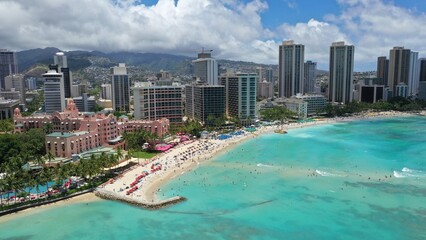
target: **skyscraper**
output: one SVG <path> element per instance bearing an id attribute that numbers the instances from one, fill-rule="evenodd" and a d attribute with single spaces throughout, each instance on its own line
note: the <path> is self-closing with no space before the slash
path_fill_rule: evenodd
<path id="1" fill-rule="evenodd" d="M 65 98 L 64 93 L 63 74 L 59 73 L 54 70 L 49 70 L 48 72 L 42 75 L 45 80 L 44 86 L 45 104 L 45 112 L 50 114 L 56 111 L 61 112 L 65 109 Z"/>
<path id="2" fill-rule="evenodd" d="M 104 99 L 111 100 L 112 98 L 112 88 L 111 84 L 102 84 L 101 87 L 101 98 Z"/>
<path id="3" fill-rule="evenodd" d="M 274 72 L 272 68 L 268 68 L 267 70 L 266 68 L 265 75 L 265 79 L 266 81 L 274 84 Z"/>
<path id="4" fill-rule="evenodd" d="M 377 62 L 377 76 L 378 82 L 375 84 L 382 85 L 387 85 L 388 83 L 389 62 L 389 60 L 384 56 L 380 56 L 382 57 L 378 57 Z"/>
<path id="5" fill-rule="evenodd" d="M 65 98 L 70 98 L 72 97 L 71 90 L 72 80 L 72 76 L 67 64 L 67 58 L 63 52 L 59 52 L 54 55 L 54 64 L 49 66 L 50 71 L 51 70 L 55 70 L 59 73 L 63 73 L 64 89 Z"/>
<path id="6" fill-rule="evenodd" d="M 418 61 L 420 61 L 419 65 L 420 65 L 420 72 L 419 76 L 420 74 L 419 80 L 423 82 L 426 81 L 426 58 L 422 58 Z"/>
<path id="7" fill-rule="evenodd" d="M 307 93 L 314 93 L 314 89 L 316 78 L 316 72 L 317 64 L 316 62 L 308 61 L 304 63 L 304 84 L 305 84 L 304 88 L 304 92 Z"/>
<path id="8" fill-rule="evenodd" d="M 418 58 L 418 52 L 414 52 L 409 49 L 405 49 L 404 47 L 395 47 L 390 50 L 389 69 L 388 80 L 388 84 L 391 90 L 396 94 L 396 86 L 401 83 L 406 84 L 408 89 L 407 96 L 415 96 L 418 94 L 418 90 L 420 77 L 420 64 Z"/>
<path id="9" fill-rule="evenodd" d="M 198 59 L 194 60 L 193 59 L 194 69 L 194 77 L 207 84 L 212 85 L 217 85 L 219 80 L 218 79 L 218 65 L 216 59 L 212 58 L 211 56 L 211 52 L 204 52 L 204 49 L 202 52 L 198 54 Z"/>
<path id="10" fill-rule="evenodd" d="M 123 111 L 128 112 L 130 109 L 130 85 L 129 78 L 127 74 L 127 69 L 124 63 L 119 63 L 119 67 L 112 67 L 111 69 L 112 79 L 111 83 L 112 87 L 112 103 L 114 111 Z"/>
<path id="11" fill-rule="evenodd" d="M 256 117 L 256 93 L 257 95 L 256 85 L 257 85 L 259 76 L 256 74 L 246 74 L 240 73 L 221 77 L 221 85 L 225 86 L 226 104 L 226 114 L 244 121 L 247 120 L 254 120 Z"/>
<path id="12" fill-rule="evenodd" d="M 298 93 L 304 93 L 304 85 L 303 81 L 304 75 L 304 45 L 300 44 L 296 44 L 291 40 L 289 41 L 284 41 L 282 45 L 279 46 L 279 97 L 285 97 L 289 98 L 294 95 Z"/>
<path id="13" fill-rule="evenodd" d="M 9 51 L 5 49 L 0 49 L 0 90 L 5 89 L 5 77 L 11 75 L 18 73 L 18 66 L 17 62 L 16 53 L 12 51 Z"/>
<path id="14" fill-rule="evenodd" d="M 402 82 L 408 85 L 409 74 L 410 64 L 410 57 L 411 53 L 410 49 L 404 49 L 404 47 L 395 47 L 390 50 L 389 66 L 388 81 L 388 85 L 395 94 L 397 85 Z"/>
<path id="15" fill-rule="evenodd" d="M 141 82 L 143 83 L 138 83 L 132 88 L 134 99 L 134 115 L 136 120 L 155 120 L 165 118 L 169 119 L 171 124 L 181 124 L 183 119 L 184 113 L 183 95 L 184 87 L 180 85 L 162 86 L 157 86 L 149 82 Z"/>
<path id="16" fill-rule="evenodd" d="M 13 89 L 15 89 L 15 91 L 19 91 L 20 95 L 20 102 L 21 104 L 25 104 L 26 103 L 25 98 L 25 86 L 24 75 L 22 74 L 14 74 L 5 77 L 5 89 L 6 91 L 10 91 Z"/>
<path id="17" fill-rule="evenodd" d="M 410 54 L 409 72 L 408 81 L 408 96 L 413 96 L 413 97 L 417 96 L 418 92 L 419 84 L 419 75 L 420 71 L 419 67 L 418 52 L 415 52 L 411 51 Z"/>
<path id="18" fill-rule="evenodd" d="M 185 115 L 190 119 L 196 120 L 203 124 L 207 123 L 207 121 L 210 117 L 215 118 L 220 118 L 224 117 L 225 113 L 225 87 L 220 85 L 201 85 L 193 84 L 185 87 L 186 102 L 185 109 Z"/>
<path id="19" fill-rule="evenodd" d="M 347 103 L 351 102 L 353 99 L 353 78 L 354 56 L 355 47 L 352 45 L 345 45 L 345 42 L 334 42 L 330 48 L 329 78 L 328 93 L 328 98 L 330 102 Z"/>

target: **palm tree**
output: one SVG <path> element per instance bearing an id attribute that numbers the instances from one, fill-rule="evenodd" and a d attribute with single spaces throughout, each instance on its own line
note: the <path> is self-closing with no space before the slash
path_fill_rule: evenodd
<path id="1" fill-rule="evenodd" d="M 121 148 L 118 148 L 116 152 L 117 153 L 117 157 L 119 161 L 122 159 L 123 155 Z"/>
<path id="2" fill-rule="evenodd" d="M 47 167 L 43 168 L 43 169 L 41 173 L 41 178 L 40 180 L 44 186 L 45 184 L 46 186 L 47 191 L 49 188 L 49 182 L 52 181 L 53 177 L 53 172 L 50 167 Z"/>
<path id="3" fill-rule="evenodd" d="M 53 155 L 49 150 L 46 155 L 46 157 L 48 160 L 49 167 L 50 167 L 51 161 L 54 160 L 54 156 Z"/>
<path id="4" fill-rule="evenodd" d="M 3 201 L 3 195 L 6 190 L 6 183 L 3 177 L 1 177 L 0 180 L 0 206 L 4 205 L 3 204 L 2 199 Z"/>

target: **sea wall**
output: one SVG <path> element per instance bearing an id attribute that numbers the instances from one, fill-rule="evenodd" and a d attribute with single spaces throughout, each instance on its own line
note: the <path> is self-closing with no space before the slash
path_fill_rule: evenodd
<path id="1" fill-rule="evenodd" d="M 94 192 L 96 196 L 104 199 L 118 201 L 142 207 L 148 209 L 154 210 L 164 208 L 181 202 L 186 200 L 186 198 L 184 197 L 178 196 L 170 198 L 165 200 L 154 202 L 147 202 L 143 200 L 129 197 L 121 195 L 117 193 L 106 190 L 105 189 L 97 188 Z"/>
<path id="2" fill-rule="evenodd" d="M 75 197 L 81 195 L 88 193 L 93 191 L 93 189 L 83 190 L 85 191 L 76 192 L 76 193 L 53 199 L 47 199 L 43 201 L 24 205 L 18 207 L 0 211 L 0 216 L 18 212 L 26 209 L 40 206 L 54 203 L 60 201 Z"/>

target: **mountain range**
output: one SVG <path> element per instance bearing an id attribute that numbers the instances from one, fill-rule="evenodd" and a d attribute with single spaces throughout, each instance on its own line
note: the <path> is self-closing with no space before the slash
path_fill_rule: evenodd
<path id="1" fill-rule="evenodd" d="M 117 65 L 119 63 L 125 63 L 129 66 L 137 66 L 148 70 L 155 71 L 165 70 L 179 74 L 187 74 L 191 73 L 191 63 L 195 58 L 184 56 L 156 53 L 115 52 L 111 53 L 105 53 L 97 51 L 63 51 L 67 57 L 69 67 L 71 71 L 76 71 L 91 66 L 96 66 L 106 68 Z M 53 57 L 57 52 L 61 52 L 60 48 L 48 47 L 43 49 L 40 48 L 27 50 L 17 52 L 18 63 L 20 72 L 25 72 L 41 65 L 46 66 L 53 63 Z M 219 64 L 222 64 L 227 67 L 244 68 L 254 68 L 258 66 L 268 67 L 272 65 L 257 64 L 250 62 L 223 60 L 218 60 Z M 276 69 L 276 64 L 271 66 Z"/>

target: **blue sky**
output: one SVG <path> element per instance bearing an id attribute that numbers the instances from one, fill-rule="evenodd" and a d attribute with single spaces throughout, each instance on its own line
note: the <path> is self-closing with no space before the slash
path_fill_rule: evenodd
<path id="1" fill-rule="evenodd" d="M 27 0 L 0 0 L 0 39 L 2 39 L 2 48 L 17 50 L 54 46 L 64 50 L 95 50 L 107 52 L 124 51 L 170 53 L 195 57 L 196 50 L 203 47 L 214 50 L 214 56 L 219 59 L 239 60 L 270 64 L 278 64 L 278 47 L 283 40 L 291 40 L 305 45 L 305 59 L 316 61 L 320 69 L 328 69 L 329 48 L 332 42 L 344 41 L 355 46 L 355 71 L 375 70 L 377 56 L 389 56 L 389 50 L 395 46 L 403 46 L 419 53 L 420 57 L 426 57 L 426 0 L 239 0 L 72 0 L 33 0 L 30 6 Z"/>
<path id="2" fill-rule="evenodd" d="M 265 0 L 268 4 L 268 9 L 261 14 L 262 18 L 262 22 L 265 27 L 273 29 L 284 23 L 288 23 L 293 24 L 299 22 L 306 22 L 313 18 L 321 20 L 328 14 L 338 14 L 342 9 L 337 0 Z M 389 1 L 387 0 L 383 2 L 391 3 L 413 11 L 424 12 L 426 11 L 426 0 L 397 0 Z M 137 0 L 136 2 L 144 5 L 151 6 L 157 4 L 158 0 Z M 242 0 L 246 3 L 251 2 L 250 0 Z"/>

